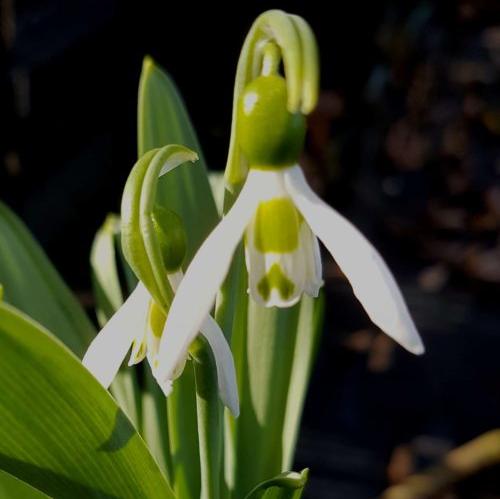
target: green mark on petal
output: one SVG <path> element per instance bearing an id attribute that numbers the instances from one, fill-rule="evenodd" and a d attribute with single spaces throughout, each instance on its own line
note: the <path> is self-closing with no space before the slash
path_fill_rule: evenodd
<path id="1" fill-rule="evenodd" d="M 261 202 L 256 210 L 254 232 L 254 244 L 256 249 L 263 253 L 269 252 L 284 253 L 288 253 L 297 249 L 299 242 L 299 234 L 300 218 L 298 212 L 290 199 L 286 198 L 277 198 L 269 201 Z"/>
<path id="2" fill-rule="evenodd" d="M 140 362 L 144 359 L 146 355 L 147 347 L 145 341 L 141 340 L 140 344 L 138 346 L 137 344 L 137 340 L 133 340 L 133 346 L 132 350 L 133 354 L 133 363 L 136 364 Z"/>
<path id="3" fill-rule="evenodd" d="M 259 282 L 257 286 L 258 291 L 264 300 L 267 301 L 273 288 L 277 290 L 283 300 L 289 299 L 293 293 L 295 286 L 293 282 L 286 277 L 278 263 L 274 263 L 271 267 L 268 272 Z"/>
<path id="4" fill-rule="evenodd" d="M 163 328 L 166 320 L 166 316 L 160 307 L 152 300 L 149 308 L 148 317 L 148 322 L 150 329 L 154 336 L 160 338 L 162 334 Z"/>

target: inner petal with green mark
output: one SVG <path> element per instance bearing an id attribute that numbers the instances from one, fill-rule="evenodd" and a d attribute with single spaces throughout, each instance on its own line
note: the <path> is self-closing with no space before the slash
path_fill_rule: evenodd
<path id="1" fill-rule="evenodd" d="M 162 334 L 163 328 L 166 320 L 166 316 L 160 307 L 156 303 L 153 299 L 150 305 L 148 316 L 148 323 L 150 330 L 155 337 L 160 338 Z"/>
<path id="2" fill-rule="evenodd" d="M 301 221 L 301 217 L 290 198 L 283 197 L 261 202 L 257 208 L 254 221 L 254 244 L 256 249 L 263 253 L 273 252 L 276 253 L 290 253 L 297 249 L 299 244 L 299 230 Z"/>
<path id="3" fill-rule="evenodd" d="M 295 287 L 294 283 L 286 277 L 278 263 L 274 263 L 270 268 L 266 275 L 264 275 L 258 283 L 257 286 L 258 291 L 264 300 L 268 301 L 272 290 L 276 289 L 282 300 L 288 300 L 293 295 Z"/>

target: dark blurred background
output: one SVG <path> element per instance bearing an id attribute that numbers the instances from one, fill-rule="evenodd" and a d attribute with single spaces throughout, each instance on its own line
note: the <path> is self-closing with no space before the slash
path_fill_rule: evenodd
<path id="1" fill-rule="evenodd" d="M 310 119 L 308 142 L 303 163 L 311 183 L 330 203 L 353 220 L 380 249 L 397 276 L 426 345 L 427 355 L 414 359 L 373 328 L 333 262 L 325 261 L 327 309 L 323 342 L 306 407 L 296 466 L 312 467 L 308 498 L 359 499 L 375 497 L 387 486 L 437 462 L 448 450 L 500 425 L 500 2 L 494 0 L 338 2 L 250 2 L 227 7 L 206 3 L 150 1 L 120 3 L 112 0 L 32 1 L 0 0 L 0 196 L 23 218 L 71 287 L 91 307 L 88 255 L 93 235 L 108 211 L 117 211 L 123 185 L 136 156 L 136 93 L 143 55 L 150 54 L 174 77 L 184 97 L 211 168 L 223 169 L 228 145 L 234 73 L 243 39 L 253 19 L 264 10 L 277 7 L 306 17 L 317 36 L 321 54 L 322 92 L 318 107 Z M 500 469 L 498 465 L 464 481 L 440 498 L 500 498 Z"/>

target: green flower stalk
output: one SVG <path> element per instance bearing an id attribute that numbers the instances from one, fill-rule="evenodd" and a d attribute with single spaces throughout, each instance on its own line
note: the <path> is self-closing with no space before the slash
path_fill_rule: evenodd
<path id="1" fill-rule="evenodd" d="M 350 222 L 320 199 L 309 186 L 299 164 L 299 155 L 303 146 L 305 130 L 305 116 L 314 106 L 317 94 L 317 59 L 314 41 L 310 30 L 303 20 L 278 11 L 270 11 L 259 18 L 247 37 L 238 68 L 233 117 L 233 138 L 226 173 L 227 186 L 236 191 L 242 181 L 241 190 L 232 207 L 202 245 L 193 259 L 177 292 L 165 325 L 164 337 L 171 340 L 160 342 L 158 377 L 168 380 L 175 371 L 178 352 L 184 351 L 196 335 L 202 321 L 213 305 L 216 295 L 226 276 L 239 241 L 244 240 L 250 295 L 255 301 L 268 307 L 289 307 L 298 302 L 304 293 L 316 297 L 322 284 L 322 269 L 318 240 L 322 241 L 350 282 L 354 293 L 374 323 L 413 354 L 422 354 L 424 348 L 395 279 L 377 250 Z M 285 78 L 278 73 L 282 56 Z M 260 74 L 256 74 L 255 64 L 260 65 Z M 263 33 L 263 39 L 259 40 L 258 33 Z"/>
<path id="2" fill-rule="evenodd" d="M 137 162 L 131 172 L 125 188 L 122 203 L 122 241 L 125 257 L 138 278 L 139 283 L 120 309 L 111 318 L 91 344 L 82 362 L 106 388 L 110 385 L 128 351 L 132 346 L 129 367 L 147 358 L 154 376 L 159 366 L 159 347 L 164 334 L 164 326 L 174 294 L 183 279 L 181 266 L 186 254 L 186 237 L 181 219 L 173 212 L 155 205 L 154 201 L 158 177 L 167 173 L 184 162 L 197 160 L 196 154 L 182 146 L 171 145 L 147 153 Z M 239 412 L 239 407 L 234 365 L 230 349 L 222 332 L 213 318 L 207 313 L 199 328 L 214 354 L 220 398 L 236 417 Z M 181 375 L 189 353 L 187 345 L 185 350 L 179 352 L 175 367 L 168 378 L 157 379 L 166 396 L 171 393 L 173 381 Z"/>

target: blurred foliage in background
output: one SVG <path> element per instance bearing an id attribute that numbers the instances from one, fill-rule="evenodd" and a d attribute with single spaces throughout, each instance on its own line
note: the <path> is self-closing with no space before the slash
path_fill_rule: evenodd
<path id="1" fill-rule="evenodd" d="M 349 215 L 380 248 L 397 275 L 425 341 L 428 355 L 414 360 L 372 329 L 333 262 L 327 265 L 327 331 L 307 404 L 303 431 L 296 469 L 307 463 L 312 469 L 308 498 L 369 498 L 379 493 L 384 487 L 440 459 L 446 451 L 500 425 L 500 320 L 497 306 L 500 287 L 500 7 L 497 0 L 380 2 L 249 2 L 222 16 L 209 6 L 148 1 L 129 6 L 112 0 L 32 1 L 1 0 L 0 89 L 0 196 L 24 219 L 84 304 L 92 305 L 87 263 L 92 237 L 102 222 L 101 214 L 117 209 L 123 185 L 135 158 L 136 92 L 143 54 L 150 53 L 173 75 L 186 101 L 211 168 L 220 170 L 224 164 L 230 124 L 233 76 L 242 38 L 256 14 L 270 7 L 282 7 L 306 17 L 318 37 L 322 64 L 322 94 L 318 108 L 310 120 L 307 153 L 303 163 L 315 188 L 336 207 Z M 500 497 L 497 468 L 461 482 L 450 497 L 469 498 Z"/>

